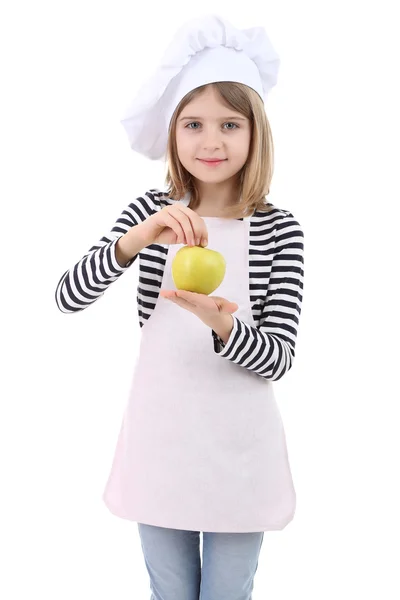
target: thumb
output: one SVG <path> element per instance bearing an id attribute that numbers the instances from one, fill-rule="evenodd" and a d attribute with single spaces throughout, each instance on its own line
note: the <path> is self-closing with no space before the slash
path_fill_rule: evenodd
<path id="1" fill-rule="evenodd" d="M 220 310 L 223 311 L 231 313 L 237 311 L 238 309 L 238 304 L 234 302 L 229 301 L 226 299 L 222 297 L 213 297 L 214 300 L 217 304 Z"/>
<path id="2" fill-rule="evenodd" d="M 227 312 L 232 313 L 236 312 L 238 309 L 238 304 L 233 302 L 227 301 L 225 302 L 224 302 L 222 306 L 223 310 Z"/>

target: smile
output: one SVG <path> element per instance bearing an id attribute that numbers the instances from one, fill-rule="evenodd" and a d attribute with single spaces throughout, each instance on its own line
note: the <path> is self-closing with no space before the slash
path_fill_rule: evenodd
<path id="1" fill-rule="evenodd" d="M 210 167 L 215 167 L 221 164 L 227 160 L 228 159 L 213 161 L 208 161 L 200 159 L 198 159 L 200 162 Z"/>

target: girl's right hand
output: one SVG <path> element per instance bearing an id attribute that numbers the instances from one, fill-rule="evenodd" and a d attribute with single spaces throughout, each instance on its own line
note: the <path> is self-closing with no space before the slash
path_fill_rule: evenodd
<path id="1" fill-rule="evenodd" d="M 167 206 L 153 214 L 141 223 L 142 228 L 148 245 L 155 243 L 165 244 L 169 245 L 174 244 L 184 244 L 190 246 L 208 246 L 208 232 L 205 222 L 196 212 L 182 204 L 176 204 L 171 206 Z"/>

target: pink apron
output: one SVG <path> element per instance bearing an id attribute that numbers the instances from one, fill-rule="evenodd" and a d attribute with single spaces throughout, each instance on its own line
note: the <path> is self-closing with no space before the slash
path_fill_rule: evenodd
<path id="1" fill-rule="evenodd" d="M 215 353 L 211 329 L 193 314 L 169 300 L 159 296 L 154 311 L 141 330 L 141 344 L 112 466 L 103 496 L 106 506 L 118 517 L 146 524 L 177 529 L 208 532 L 257 532 L 283 529 L 294 517 L 296 498 L 289 463 L 284 430 L 271 382 Z M 226 275 L 221 285 L 211 295 L 221 296 L 239 304 L 235 316 L 254 327 L 249 288 L 249 216 L 242 221 L 215 217 L 202 217 L 207 225 L 209 241 L 208 248 L 221 252 L 227 262 Z M 171 263 L 181 244 L 169 246 L 162 284 L 163 289 L 176 289 L 172 278 Z"/>

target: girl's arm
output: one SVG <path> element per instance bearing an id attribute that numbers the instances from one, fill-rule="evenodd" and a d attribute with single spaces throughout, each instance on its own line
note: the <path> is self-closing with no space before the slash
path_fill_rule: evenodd
<path id="1" fill-rule="evenodd" d="M 233 328 L 226 345 L 213 329 L 214 350 L 218 355 L 250 370 L 268 380 L 278 380 L 292 367 L 295 355 L 295 347 L 303 296 L 304 264 L 304 235 L 300 224 L 294 218 L 290 212 L 288 216 L 283 216 L 276 228 L 275 249 L 267 292 L 262 311 L 259 327 L 253 327 L 242 321 L 233 315 Z"/>
<path id="2" fill-rule="evenodd" d="M 125 236 L 133 227 L 139 225 L 160 208 L 159 191 L 153 189 L 148 191 L 142 196 L 138 197 L 124 209 L 109 232 L 94 245 L 89 250 L 75 265 L 63 274 L 56 287 L 55 298 L 59 310 L 64 313 L 75 313 L 83 310 L 100 298 L 108 288 L 112 282 L 116 281 L 135 261 L 141 248 L 141 236 Z M 118 243 L 123 236 L 124 240 Z M 126 262 L 130 254 L 131 258 Z"/>

